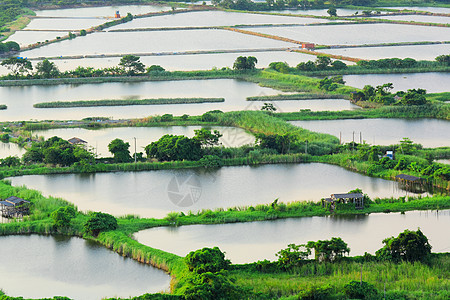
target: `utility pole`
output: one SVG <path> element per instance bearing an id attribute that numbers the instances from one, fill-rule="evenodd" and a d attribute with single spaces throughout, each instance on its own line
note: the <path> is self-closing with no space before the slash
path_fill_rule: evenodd
<path id="1" fill-rule="evenodd" d="M 342 142 L 342 132 L 340 131 L 339 135 L 339 139 L 340 143 L 339 143 L 341 146 Z"/>
<path id="2" fill-rule="evenodd" d="M 136 146 L 136 137 L 134 137 L 134 147 L 135 145 L 134 149 L 135 147 L 134 155 L 135 165 L 137 161 Z"/>
<path id="3" fill-rule="evenodd" d="M 362 132 L 360 132 L 360 144 L 362 144 Z"/>
<path id="4" fill-rule="evenodd" d="M 355 132 L 353 131 L 352 146 L 352 152 L 354 150 L 355 138 Z"/>

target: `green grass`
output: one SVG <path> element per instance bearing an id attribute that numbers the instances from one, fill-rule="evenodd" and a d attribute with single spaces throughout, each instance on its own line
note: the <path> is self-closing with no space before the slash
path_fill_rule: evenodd
<path id="1" fill-rule="evenodd" d="M 338 96 L 321 93 L 303 93 L 299 94 L 282 94 L 270 96 L 261 96 L 247 97 L 246 100 L 249 101 L 273 101 L 294 100 L 301 100 L 322 99 L 334 99 L 339 97 L 336 97 Z"/>
<path id="2" fill-rule="evenodd" d="M 337 295 L 338 299 L 346 299 L 342 292 L 344 285 L 353 280 L 360 281 L 361 267 L 363 280 L 375 285 L 382 296 L 385 285 L 388 296 L 395 297 L 387 299 L 448 299 L 450 287 L 449 273 L 450 263 L 450 254 L 433 254 L 429 264 L 404 262 L 400 263 L 380 262 L 367 262 L 363 264 L 356 262 L 345 260 L 333 263 L 324 263 L 308 262 L 292 272 L 267 273 L 249 270 L 246 266 L 238 267 L 230 273 L 236 278 L 236 283 L 240 286 L 248 288 L 258 293 L 262 293 L 270 298 L 288 297 L 296 294 L 303 290 L 315 287 L 330 287 L 332 294 Z M 402 294 L 407 294 L 408 298 L 401 297 Z"/>
<path id="3" fill-rule="evenodd" d="M 223 102 L 226 100 L 223 98 L 155 98 L 153 99 L 134 99 L 112 100 L 87 100 L 67 101 L 45 102 L 39 103 L 32 105 L 36 108 L 58 108 L 81 107 L 111 106 L 119 106 L 142 105 L 152 105 L 175 104 L 184 104 L 207 103 Z"/>
<path id="4" fill-rule="evenodd" d="M 257 134 L 259 133 L 267 135 L 279 134 L 280 135 L 290 133 L 297 137 L 301 141 L 307 140 L 310 142 L 324 142 L 334 144 L 339 143 L 338 139 L 332 135 L 313 132 L 293 125 L 278 118 L 275 118 L 265 112 L 257 111 L 239 111 L 235 112 L 230 112 L 223 114 L 219 114 L 219 123 L 222 125 L 240 127 Z"/>

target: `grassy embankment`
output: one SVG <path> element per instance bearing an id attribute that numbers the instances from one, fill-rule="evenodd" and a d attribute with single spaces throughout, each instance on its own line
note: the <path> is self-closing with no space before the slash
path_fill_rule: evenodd
<path id="1" fill-rule="evenodd" d="M 174 104 L 184 104 L 207 103 L 223 102 L 226 100 L 223 98 L 155 98 L 153 99 L 132 99 L 102 100 L 87 100 L 67 101 L 45 102 L 34 104 L 33 107 L 38 108 L 59 108 L 82 107 L 110 106 L 118 106 L 141 105 L 151 105 Z"/>

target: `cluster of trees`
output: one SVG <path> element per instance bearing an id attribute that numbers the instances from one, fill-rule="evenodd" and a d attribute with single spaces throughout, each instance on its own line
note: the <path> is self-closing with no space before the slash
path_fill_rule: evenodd
<path id="1" fill-rule="evenodd" d="M 0 55 L 6 53 L 14 51 L 19 51 L 20 49 L 20 48 L 19 44 L 13 41 L 9 41 L 4 43 L 0 42 Z"/>
<path id="2" fill-rule="evenodd" d="M 0 4 L 0 28 L 5 25 L 5 24 L 15 20 L 18 16 L 24 13 L 24 9 L 23 11 L 24 6 L 22 6 L 22 1 L 12 0 L 2 0 Z"/>
<path id="3" fill-rule="evenodd" d="M 413 68 L 417 66 L 417 62 L 415 59 L 409 58 L 402 59 L 398 58 L 385 58 L 387 59 L 371 60 L 368 61 L 364 60 L 358 61 L 357 64 L 358 66 L 369 69 L 386 69 L 407 68 Z"/>
<path id="4" fill-rule="evenodd" d="M 215 130 L 212 132 L 209 130 L 203 128 L 195 131 L 195 135 L 192 139 L 185 136 L 169 135 L 165 135 L 157 141 L 153 142 L 145 147 L 146 155 L 150 158 L 155 158 L 161 161 L 175 161 L 188 160 L 195 161 L 199 160 L 204 156 L 209 154 L 208 148 L 220 145 L 219 144 L 219 140 L 222 135 L 219 131 Z"/>
<path id="5" fill-rule="evenodd" d="M 255 57 L 251 56 L 246 57 L 242 56 L 238 56 L 240 57 L 237 57 L 233 65 L 233 69 L 236 70 L 251 70 L 255 69 L 256 63 L 257 63 L 257 59 Z"/>
<path id="6" fill-rule="evenodd" d="M 440 55 L 435 58 L 436 61 L 447 66 L 450 66 L 450 55 Z"/>
<path id="7" fill-rule="evenodd" d="M 332 61 L 330 57 L 322 55 L 319 55 L 314 62 L 312 61 L 305 62 L 299 63 L 296 67 L 297 70 L 304 71 L 312 71 L 333 70 L 337 70 L 346 69 L 347 65 L 341 61 L 339 60 Z"/>
<path id="8" fill-rule="evenodd" d="M 180 290 L 185 299 L 250 299 L 251 292 L 242 288 L 236 286 L 233 280 L 229 277 L 228 269 L 231 262 L 225 258 L 225 254 L 217 247 L 212 248 L 205 248 L 190 252 L 185 258 L 185 262 L 189 270 L 189 274 L 179 282 L 181 286 Z"/>
<path id="9" fill-rule="evenodd" d="M 336 90 L 339 86 L 339 84 L 345 84 L 345 82 L 342 75 L 337 75 L 339 76 L 335 76 L 329 77 L 331 78 L 326 77 L 319 81 L 318 86 L 319 88 L 324 90 L 327 91 L 332 91 Z"/>
<path id="10" fill-rule="evenodd" d="M 65 166 L 69 166 L 77 162 L 82 163 L 90 164 L 94 163 L 94 155 L 83 147 L 81 146 L 71 144 L 67 141 L 55 136 L 43 142 L 33 142 L 31 147 L 27 149 L 22 158 L 23 162 L 28 164 L 31 163 L 42 163 Z"/>
<path id="11" fill-rule="evenodd" d="M 351 251 L 348 245 L 340 237 L 334 237 L 329 240 L 309 241 L 308 243 L 299 245 L 293 244 L 289 244 L 287 248 L 283 249 L 276 253 L 278 259 L 275 264 L 279 269 L 286 270 L 291 270 L 309 261 L 308 259 L 314 249 L 314 260 L 319 263 L 330 262 L 335 262 L 340 260 Z M 431 252 L 431 247 L 426 236 L 419 229 L 415 231 L 406 230 L 397 237 L 390 237 L 383 240 L 384 245 L 381 249 L 377 250 L 375 256 L 366 253 L 363 259 L 370 260 L 387 261 L 396 262 L 407 261 L 411 262 L 418 261 L 425 261 Z M 260 261 L 258 263 L 260 267 L 268 262 Z"/>
<path id="12" fill-rule="evenodd" d="M 409 89 L 405 92 L 403 91 L 399 91 L 395 93 L 390 92 L 393 88 L 393 83 L 386 83 L 375 87 L 367 85 L 360 91 L 352 93 L 350 98 L 352 102 L 364 101 L 368 101 L 378 103 L 385 105 L 423 105 L 428 103 L 425 96 L 426 94 L 426 90 L 418 88 L 419 89 Z"/>
<path id="13" fill-rule="evenodd" d="M 132 55 L 126 55 L 121 58 L 118 66 L 109 68 L 97 69 L 90 67 L 79 67 L 74 70 L 64 72 L 60 72 L 55 63 L 45 59 L 41 62 L 37 63 L 34 74 L 33 71 L 34 69 L 32 63 L 28 59 L 20 57 L 13 57 L 3 60 L 0 64 L 10 70 L 11 74 L 7 78 L 11 76 L 17 79 L 20 76 L 28 78 L 68 78 L 91 77 L 126 76 L 142 75 L 143 73 L 152 74 L 156 72 L 163 72 L 166 70 L 158 65 L 153 65 L 147 68 L 145 66 L 140 60 L 140 57 Z M 0 45 L 0 52 L 1 50 L 1 43 Z"/>

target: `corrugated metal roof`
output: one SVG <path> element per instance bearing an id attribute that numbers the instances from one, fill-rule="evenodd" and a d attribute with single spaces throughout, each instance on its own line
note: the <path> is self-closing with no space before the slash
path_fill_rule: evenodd
<path id="1" fill-rule="evenodd" d="M 400 174 L 395 176 L 396 179 L 401 179 L 409 181 L 414 181 L 421 180 L 422 178 L 410 175 L 404 174 Z"/>
<path id="2" fill-rule="evenodd" d="M 361 193 L 343 193 L 341 194 L 332 194 L 331 196 L 337 199 L 344 198 L 362 198 L 363 196 L 363 194 Z"/>

